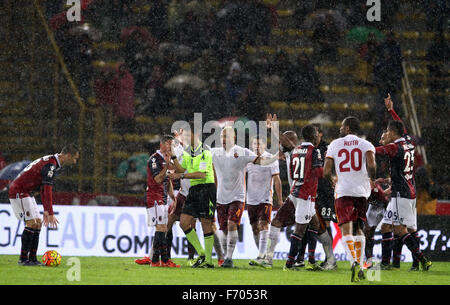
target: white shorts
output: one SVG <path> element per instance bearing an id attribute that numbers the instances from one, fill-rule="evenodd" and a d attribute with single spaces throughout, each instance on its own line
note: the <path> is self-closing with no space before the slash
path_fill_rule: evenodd
<path id="1" fill-rule="evenodd" d="M 41 219 L 41 215 L 38 209 L 38 207 L 36 201 L 34 197 L 27 197 L 23 198 L 9 199 L 13 210 L 15 215 L 17 219 L 26 221 L 28 220 L 37 219 Z"/>
<path id="2" fill-rule="evenodd" d="M 403 225 L 410 229 L 417 230 L 417 218 L 416 203 L 416 199 L 410 199 L 398 197 L 392 197 L 386 209 L 382 223 L 387 224 L 391 224 L 395 226 Z"/>
<path id="3" fill-rule="evenodd" d="M 368 209 L 366 213 L 367 221 L 369 227 L 377 227 L 380 222 L 382 221 L 386 210 L 383 206 L 369 204 L 369 205 Z"/>
<path id="4" fill-rule="evenodd" d="M 311 199 L 305 200 L 300 198 L 296 198 L 290 195 L 289 197 L 293 203 L 295 208 L 295 222 L 299 224 L 306 224 L 310 222 L 312 218 L 316 213 L 315 206 L 315 202 L 310 200 Z"/>
<path id="5" fill-rule="evenodd" d="M 159 205 L 155 204 L 152 208 L 147 208 L 148 222 L 148 226 L 155 226 L 159 224 L 163 225 L 168 223 L 168 205 Z"/>

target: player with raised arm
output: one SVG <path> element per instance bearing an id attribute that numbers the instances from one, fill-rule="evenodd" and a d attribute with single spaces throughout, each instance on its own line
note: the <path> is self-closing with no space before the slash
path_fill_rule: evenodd
<path id="1" fill-rule="evenodd" d="M 11 205 L 15 215 L 19 220 L 23 220 L 25 224 L 21 239 L 21 252 L 18 264 L 28 266 L 37 266 L 42 265 L 37 259 L 36 254 L 38 249 L 40 232 L 42 225 L 57 229 L 58 221 L 53 212 L 52 189 L 54 177 L 58 174 L 62 166 L 71 165 L 75 165 L 79 157 L 79 149 L 73 144 L 69 144 L 62 149 L 60 153 L 53 155 L 44 156 L 32 162 L 11 182 L 8 193 Z M 41 198 L 44 209 L 43 217 L 42 221 L 33 193 L 40 188 Z"/>
<path id="2" fill-rule="evenodd" d="M 223 239 L 222 244 L 224 248 L 225 256 L 225 260 L 221 267 L 226 268 L 234 268 L 232 257 L 238 238 L 238 229 L 245 205 L 245 171 L 247 164 L 252 162 L 255 164 L 269 165 L 279 159 L 278 154 L 270 158 L 262 158 L 248 149 L 235 144 L 236 138 L 236 134 L 234 130 L 231 126 L 227 126 L 221 131 L 222 147 L 212 148 L 211 150 L 217 178 L 217 209 L 219 228 L 223 234 Z"/>
<path id="3" fill-rule="evenodd" d="M 389 157 L 390 161 L 390 170 L 392 194 L 391 199 L 387 207 L 382 223 L 388 225 L 392 225 L 394 234 L 400 237 L 398 241 L 406 245 L 411 252 L 415 261 L 412 266 L 411 270 L 418 270 L 418 261 L 422 266 L 422 270 L 427 271 L 433 263 L 427 259 L 421 251 L 417 235 L 416 194 L 414 171 L 414 156 L 415 146 L 407 134 L 406 129 L 403 123 L 393 109 L 393 103 L 389 94 L 385 101 L 386 108 L 390 112 L 394 119 L 388 123 L 386 134 L 386 142 L 387 144 L 376 148 L 377 155 L 385 155 Z"/>
<path id="4" fill-rule="evenodd" d="M 292 161 L 291 176 L 294 182 L 289 196 L 295 207 L 295 230 L 291 235 L 291 244 L 287 261 L 283 270 L 298 270 L 294 266 L 295 260 L 300 250 L 305 233 L 309 223 L 311 227 L 310 233 L 317 232 L 319 225 L 319 221 L 316 214 L 315 203 L 317 192 L 318 179 L 323 176 L 323 161 L 320 151 L 315 147 L 319 142 L 318 129 L 312 125 L 307 125 L 302 130 L 302 135 L 305 141 L 294 149 L 291 156 Z M 317 238 L 315 235 L 309 235 L 313 238 Z"/>
<path id="5" fill-rule="evenodd" d="M 176 268 L 180 267 L 169 258 L 167 241 L 166 237 L 168 218 L 168 208 L 167 201 L 168 193 L 173 191 L 172 187 L 172 183 L 168 176 L 168 171 L 171 161 L 172 141 L 175 139 L 170 135 L 163 135 L 160 140 L 160 149 L 150 156 L 147 165 L 147 206 L 148 224 L 155 227 L 155 233 L 152 245 L 152 254 L 150 266 L 155 267 L 165 267 Z"/>
<path id="6" fill-rule="evenodd" d="M 267 250 L 268 231 L 272 212 L 273 191 L 274 185 L 280 207 L 282 204 L 282 186 L 279 174 L 279 165 L 277 160 L 275 162 L 267 166 L 256 165 L 252 163 L 247 164 L 247 175 L 248 179 L 247 198 L 247 210 L 256 245 L 259 251 L 257 258 L 250 261 L 249 264 L 261 266 Z M 264 158 L 269 158 L 273 156 L 266 150 L 266 144 L 264 140 L 257 136 L 252 141 L 252 149 L 254 153 Z"/>
<path id="7" fill-rule="evenodd" d="M 272 268 L 273 264 L 273 259 L 275 248 L 279 241 L 280 232 L 283 227 L 291 226 L 295 224 L 295 207 L 290 197 L 287 197 L 282 205 L 278 209 L 278 210 L 270 224 L 268 242 L 266 256 L 261 265 L 266 268 Z M 289 185 L 289 189 L 291 189 L 293 182 L 290 169 L 291 167 L 291 160 L 290 155 L 292 151 L 297 145 L 298 141 L 298 137 L 295 131 L 285 131 L 280 137 L 280 145 L 286 162 L 287 170 L 287 176 Z M 301 257 L 301 261 L 303 261 L 303 257 Z"/>
<path id="8" fill-rule="evenodd" d="M 341 241 L 348 257 L 351 263 L 351 282 L 359 281 L 365 277 L 362 269 L 365 244 L 365 238 L 362 226 L 366 220 L 367 200 L 371 193 L 371 180 L 375 180 L 376 171 L 375 152 L 375 147 L 369 142 L 361 138 L 356 135 L 359 130 L 359 120 L 354 117 L 347 117 L 342 122 L 340 129 L 340 138 L 332 141 L 328 147 L 324 168 L 324 176 L 331 180 L 332 171 L 334 166 L 337 176 L 337 182 L 335 188 L 336 197 L 335 202 L 336 215 L 342 235 Z M 353 234 L 355 228 L 357 234 Z"/>
<path id="9" fill-rule="evenodd" d="M 270 226 L 268 246 L 266 257 L 261 264 L 266 268 L 272 268 L 274 252 L 279 240 L 280 232 L 283 227 L 291 226 L 295 224 L 295 207 L 290 196 L 288 196 L 282 206 L 280 206 Z M 286 161 L 287 171 L 287 176 L 290 190 L 293 186 L 292 169 L 294 167 L 291 156 L 293 151 L 297 146 L 298 140 L 297 134 L 293 131 L 286 131 L 280 135 L 279 142 Z M 322 270 L 331 270 L 336 268 L 335 260 L 332 249 L 332 240 L 328 237 L 326 232 L 323 233 L 316 236 L 323 245 L 328 262 L 321 267 Z M 294 267 L 304 267 L 304 251 L 307 241 L 304 237 L 302 243 L 302 247 L 293 266 Z M 268 114 L 266 122 L 268 128 L 272 128 L 272 122 L 277 120 L 276 115 Z M 314 266 L 311 270 L 318 270 Z M 279 134 L 276 130 L 274 134 Z"/>

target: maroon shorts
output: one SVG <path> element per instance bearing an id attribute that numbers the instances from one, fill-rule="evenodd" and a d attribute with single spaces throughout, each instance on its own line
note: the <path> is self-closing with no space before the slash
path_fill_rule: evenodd
<path id="1" fill-rule="evenodd" d="M 338 221 L 338 225 L 342 225 L 351 221 L 355 221 L 360 220 L 365 222 L 366 220 L 367 203 L 367 199 L 363 197 L 355 197 L 346 196 L 335 199 L 335 203 L 336 217 Z"/>
<path id="2" fill-rule="evenodd" d="M 282 223 L 282 227 L 284 227 L 291 226 L 295 224 L 295 208 L 293 202 L 287 197 L 283 205 L 281 207 L 277 212 L 274 218 L 274 220 L 276 220 Z"/>
<path id="3" fill-rule="evenodd" d="M 238 201 L 234 201 L 228 204 L 223 204 L 217 203 L 216 207 L 218 219 L 219 227 L 221 231 L 228 232 L 228 221 L 232 221 L 237 224 L 240 225 L 241 218 L 245 207 L 245 203 Z"/>
<path id="4" fill-rule="evenodd" d="M 247 208 L 250 224 L 253 224 L 258 222 L 259 221 L 267 221 L 269 224 L 271 220 L 272 205 L 267 203 L 261 203 L 257 205 L 253 205 L 247 204 Z"/>
<path id="5" fill-rule="evenodd" d="M 179 222 L 182 211 L 183 206 L 186 199 L 186 197 L 180 193 L 178 193 L 176 197 L 177 203 L 176 208 L 174 212 L 175 217 L 176 215 L 176 220 Z"/>

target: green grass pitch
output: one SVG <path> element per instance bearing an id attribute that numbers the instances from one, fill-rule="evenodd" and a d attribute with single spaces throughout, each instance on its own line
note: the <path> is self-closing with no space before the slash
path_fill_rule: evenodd
<path id="1" fill-rule="evenodd" d="M 334 271 L 321 271 L 315 272 L 303 270 L 286 272 L 282 268 L 284 261 L 279 260 L 275 261 L 273 269 L 269 270 L 258 267 L 252 267 L 248 265 L 248 260 L 234 260 L 236 268 L 230 269 L 215 268 L 211 269 L 193 269 L 185 265 L 186 259 L 173 259 L 176 263 L 181 264 L 181 268 L 154 268 L 135 264 L 134 258 L 102 257 L 79 257 L 80 267 L 80 281 L 69 281 L 67 274 L 75 275 L 73 265 L 68 265 L 69 257 L 63 257 L 61 265 L 57 267 L 27 267 L 17 265 L 18 255 L 0 255 L 0 285 L 31 285 L 36 284 L 47 285 L 65 285 L 69 284 L 96 285 L 196 285 L 331 285 L 422 285 L 450 285 L 450 262 L 435 262 L 429 271 L 409 272 L 410 263 L 402 263 L 400 270 L 386 271 L 380 271 L 378 278 L 374 273 L 371 282 L 367 279 L 357 283 L 350 283 L 350 267 L 348 262 L 338 262 L 338 269 Z"/>

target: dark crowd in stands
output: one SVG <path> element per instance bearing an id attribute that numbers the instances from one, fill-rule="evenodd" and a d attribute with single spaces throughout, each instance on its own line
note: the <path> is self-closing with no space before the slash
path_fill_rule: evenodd
<path id="1" fill-rule="evenodd" d="M 339 60 L 338 49 L 344 39 L 345 31 L 357 26 L 377 27 L 383 31 L 389 31 L 398 7 L 398 1 L 384 2 L 382 8 L 383 22 L 368 22 L 366 17 L 367 7 L 364 1 L 357 5 L 352 1 L 297 1 L 293 16 L 296 23 L 292 26 L 299 29 L 305 28 L 305 21 L 312 13 L 330 9 L 332 13 L 310 27 L 312 34 L 309 38 L 315 47 L 312 53 L 288 54 L 280 49 L 273 57 L 259 51 L 251 54 L 245 49 L 249 46 L 268 45 L 271 30 L 279 25 L 275 1 L 243 0 L 214 1 L 200 0 L 191 1 L 161 0 L 150 1 L 148 11 L 138 16 L 132 9 L 137 0 L 83 0 L 82 5 L 82 21 L 78 23 L 64 22 L 65 12 L 61 1 L 45 1 L 47 16 L 70 69 L 74 75 L 83 97 L 95 96 L 98 104 L 112 106 L 119 121 L 129 122 L 137 115 L 161 115 L 172 114 L 178 117 L 192 117 L 193 112 L 200 111 L 207 115 L 206 120 L 242 114 L 250 119 L 260 120 L 265 114 L 265 106 L 270 99 L 307 102 L 326 102 L 319 88 L 321 84 L 315 66 Z M 377 87 L 379 97 L 384 97 L 388 91 L 396 101 L 402 78 L 401 63 L 402 59 L 400 46 L 396 41 L 393 33 L 387 33 L 385 40 L 371 39 L 359 46 L 360 57 L 364 65 L 369 66 L 356 82 Z M 91 63 L 100 57 L 93 43 L 106 42 L 121 43 L 119 64 L 114 67 L 106 66 L 95 71 Z M 439 31 L 443 18 L 435 17 L 445 15 L 445 2 L 435 1 L 422 1 L 427 14 L 433 14 L 427 25 L 430 31 Z M 182 73 L 183 64 L 191 65 L 189 73 L 200 78 L 200 84 L 187 85 L 177 90 L 164 87 L 168 80 Z M 83 23 L 89 23 L 89 31 L 73 29 Z M 339 16 L 346 20 L 346 25 L 339 24 Z M 134 103 L 136 98 L 140 101 L 139 106 Z"/>

